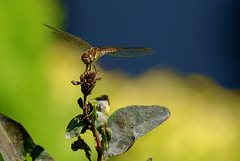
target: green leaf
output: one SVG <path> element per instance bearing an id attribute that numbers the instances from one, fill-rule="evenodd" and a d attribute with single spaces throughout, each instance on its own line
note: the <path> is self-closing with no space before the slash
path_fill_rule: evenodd
<path id="1" fill-rule="evenodd" d="M 85 152 L 85 154 L 89 161 L 91 161 L 91 157 L 90 159 L 91 155 L 91 152 L 92 154 L 91 149 L 80 136 L 79 136 L 77 141 L 74 142 L 71 147 L 73 151 L 77 151 L 78 149 L 86 151 Z"/>
<path id="2" fill-rule="evenodd" d="M 68 125 L 66 130 L 65 137 L 66 139 L 70 139 L 74 137 L 78 137 L 81 134 L 85 133 L 88 128 L 88 121 L 87 121 L 85 116 L 83 114 L 79 114 L 81 115 L 78 115 L 72 119 Z"/>
<path id="3" fill-rule="evenodd" d="M 96 119 L 97 119 L 96 106 L 91 104 L 91 103 L 88 104 L 92 110 L 91 113 L 90 117 L 92 122 L 95 123 Z"/>
<path id="4" fill-rule="evenodd" d="M 108 127 L 107 126 L 107 119 L 105 115 L 101 112 L 97 111 L 97 116 L 98 116 L 95 122 L 95 125 L 99 135 L 99 138 L 101 142 L 102 150 L 105 150 L 106 149 L 109 142 L 110 142 L 112 133 L 110 128 Z"/>
<path id="5" fill-rule="evenodd" d="M 97 117 L 96 122 L 95 120 L 95 125 L 97 129 L 102 127 L 106 125 L 107 123 L 107 118 L 106 117 L 102 112 L 96 111 Z"/>
<path id="6" fill-rule="evenodd" d="M 35 144 L 29 133 L 27 131 L 21 124 L 5 115 L 1 113 L 0 114 L 0 151 L 5 161 L 26 160 L 26 154 L 29 153 L 33 160 L 42 160 L 47 161 L 49 160 L 54 161 L 54 160 L 47 151 L 46 151 L 40 146 Z M 44 154 L 43 156 L 43 152 L 44 150 Z"/>
<path id="7" fill-rule="evenodd" d="M 30 154 L 30 155 L 32 158 L 32 160 L 37 161 L 54 161 L 54 160 L 48 152 L 42 147 L 38 145 L 37 145 Z"/>
<path id="8" fill-rule="evenodd" d="M 81 97 L 80 97 L 77 102 L 78 102 L 79 107 L 82 109 L 83 109 L 83 101 Z"/>
<path id="9" fill-rule="evenodd" d="M 162 123 L 169 118 L 170 114 L 169 110 L 165 107 L 156 105 L 146 106 L 137 105 L 134 105 L 122 108 L 121 108 L 115 111 L 108 119 L 107 123 L 108 127 L 110 127 L 112 131 L 112 138 L 109 144 L 107 149 L 104 153 L 104 159 L 106 160 L 111 157 L 114 156 L 123 154 L 125 152 L 132 146 L 136 139 L 144 135 L 161 124 Z"/>
<path id="10" fill-rule="evenodd" d="M 152 161 L 152 158 L 150 158 L 146 161 Z"/>

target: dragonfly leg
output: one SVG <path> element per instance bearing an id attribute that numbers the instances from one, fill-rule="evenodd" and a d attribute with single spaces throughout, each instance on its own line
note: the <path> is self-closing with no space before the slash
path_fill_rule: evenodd
<path id="1" fill-rule="evenodd" d="M 91 66 L 93 65 L 95 72 L 96 72 L 100 71 L 98 70 L 98 66 L 96 64 L 92 63 L 93 64 L 87 64 L 86 66 L 86 70 L 83 72 L 86 73 L 87 71 L 91 71 Z"/>
<path id="2" fill-rule="evenodd" d="M 88 71 L 91 71 L 91 64 L 89 64 L 89 67 Z"/>
<path id="3" fill-rule="evenodd" d="M 98 68 L 98 67 L 94 62 L 93 65 L 96 73 L 97 72 L 99 71 Z"/>
<path id="4" fill-rule="evenodd" d="M 87 64 L 86 67 L 86 69 L 83 74 L 87 72 L 89 67 L 89 64 Z"/>

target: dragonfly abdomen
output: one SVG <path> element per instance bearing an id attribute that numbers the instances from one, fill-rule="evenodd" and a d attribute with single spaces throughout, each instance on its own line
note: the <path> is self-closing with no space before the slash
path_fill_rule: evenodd
<path id="1" fill-rule="evenodd" d="M 117 49 L 115 48 L 105 48 L 107 49 L 102 49 L 101 52 L 102 55 L 105 55 L 107 53 L 116 53 L 117 51 Z"/>
<path id="2" fill-rule="evenodd" d="M 117 49 L 115 48 L 107 48 L 103 49 L 97 48 L 96 51 L 95 56 L 96 54 L 95 58 L 96 60 L 102 56 L 108 53 L 116 53 L 117 51 Z"/>

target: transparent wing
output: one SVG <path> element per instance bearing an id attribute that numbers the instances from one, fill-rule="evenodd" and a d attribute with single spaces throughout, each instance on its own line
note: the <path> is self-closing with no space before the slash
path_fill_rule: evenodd
<path id="1" fill-rule="evenodd" d="M 98 47 L 103 50 L 103 53 L 104 51 L 106 55 L 108 55 L 120 57 L 139 57 L 149 55 L 151 55 L 155 53 L 153 49 L 149 48 L 139 47 Z M 114 49 L 114 52 L 111 51 L 111 49 Z"/>
<path id="2" fill-rule="evenodd" d="M 49 28 L 53 30 L 54 32 L 54 33 L 68 41 L 79 46 L 85 50 L 86 50 L 92 47 L 90 44 L 83 40 L 70 34 L 66 32 L 55 28 L 45 24 L 42 24 Z"/>

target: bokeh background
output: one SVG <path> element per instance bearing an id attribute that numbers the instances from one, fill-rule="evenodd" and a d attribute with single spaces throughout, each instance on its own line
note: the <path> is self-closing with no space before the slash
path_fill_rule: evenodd
<path id="1" fill-rule="evenodd" d="M 155 55 L 139 58 L 132 58 L 102 57 L 98 62 L 100 69 L 99 75 L 103 78 L 96 86 L 91 96 L 92 98 L 105 93 L 110 97 L 112 112 L 118 108 L 134 104 L 159 104 L 169 108 L 172 115 L 165 123 L 137 141 L 127 153 L 109 160 L 115 161 L 146 160 L 151 157 L 155 160 L 174 161 L 172 160 L 197 161 L 204 160 L 235 161 L 240 159 L 239 149 L 240 137 L 239 117 L 240 111 L 240 102 L 239 49 L 239 4 L 238 0 L 198 1 L 175 0 L 161 1 L 133 0 L 112 1 L 108 0 L 98 1 L 86 1 L 72 0 L 68 1 L 48 0 L 0 1 L 0 111 L 22 123 L 27 129 L 37 143 L 43 146 L 58 161 L 73 160 L 87 160 L 82 151 L 74 152 L 69 147 L 74 140 L 65 140 L 64 135 L 65 129 L 68 123 L 73 117 L 81 112 L 76 101 L 81 95 L 80 88 L 72 85 L 71 80 L 77 80 L 86 67 L 80 62 L 81 51 L 77 47 L 57 38 L 45 27 L 40 23 L 45 23 L 65 30 L 84 39 L 94 46 L 145 46 L 153 48 L 157 51 Z M 94 149 L 94 142 L 90 132 L 83 136 L 89 143 L 93 151 L 93 160 L 96 160 L 96 153 Z"/>

